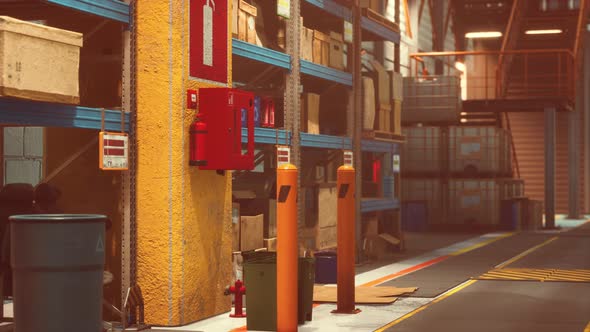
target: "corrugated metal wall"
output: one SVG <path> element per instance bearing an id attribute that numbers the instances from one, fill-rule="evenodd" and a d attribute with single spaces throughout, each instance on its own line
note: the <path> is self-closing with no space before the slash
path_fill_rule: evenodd
<path id="1" fill-rule="evenodd" d="M 543 112 L 523 113 L 509 113 L 513 137 L 522 178 L 525 180 L 525 194 L 532 199 L 544 201 L 544 164 L 544 116 Z M 568 213 L 569 184 L 568 173 L 568 113 L 560 112 L 557 116 L 556 131 L 557 135 L 556 140 L 556 213 Z M 583 186 L 584 180 L 583 153 L 584 149 L 580 147 L 580 178 L 578 182 L 581 188 L 580 203 L 583 208 L 584 201 Z"/>

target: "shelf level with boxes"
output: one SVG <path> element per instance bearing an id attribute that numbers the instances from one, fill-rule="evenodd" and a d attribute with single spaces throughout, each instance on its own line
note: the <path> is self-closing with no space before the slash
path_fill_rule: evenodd
<path id="1" fill-rule="evenodd" d="M 399 26 L 393 22 L 387 20 L 377 13 L 369 9 L 363 9 L 363 16 L 361 19 L 361 24 L 364 35 L 364 39 L 369 40 L 384 40 L 399 44 L 401 38 L 400 33 Z M 305 0 L 305 2 L 318 8 L 332 15 L 340 18 L 351 23 L 352 19 L 352 13 L 350 9 L 340 4 L 333 0 Z"/>

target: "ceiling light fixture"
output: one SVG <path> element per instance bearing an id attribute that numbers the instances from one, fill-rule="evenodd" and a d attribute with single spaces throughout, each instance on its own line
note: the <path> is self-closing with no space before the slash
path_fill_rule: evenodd
<path id="1" fill-rule="evenodd" d="M 561 29 L 542 29 L 540 30 L 527 30 L 525 33 L 528 35 L 536 35 L 555 34 L 559 34 L 563 32 Z"/>
<path id="2" fill-rule="evenodd" d="M 498 31 L 486 31 L 482 32 L 469 32 L 465 34 L 465 37 L 469 39 L 491 38 L 498 38 L 502 36 L 502 33 Z"/>

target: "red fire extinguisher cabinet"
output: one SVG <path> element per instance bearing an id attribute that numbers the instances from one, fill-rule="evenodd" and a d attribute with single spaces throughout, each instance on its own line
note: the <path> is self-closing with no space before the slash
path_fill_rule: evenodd
<path id="1" fill-rule="evenodd" d="M 191 148 L 196 150 L 199 162 L 199 169 L 204 170 L 252 170 L 254 166 L 254 95 L 248 92 L 227 88 L 204 88 L 199 90 L 198 97 L 198 120 L 204 123 L 206 130 L 198 132 L 202 135 Z M 242 112 L 246 112 L 247 139 L 245 152 L 243 154 L 242 135 Z"/>

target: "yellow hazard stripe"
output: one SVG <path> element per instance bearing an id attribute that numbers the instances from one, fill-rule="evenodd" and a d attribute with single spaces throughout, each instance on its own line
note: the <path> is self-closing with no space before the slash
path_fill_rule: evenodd
<path id="1" fill-rule="evenodd" d="M 470 280 L 443 294 L 431 302 L 403 316 L 392 322 L 385 325 L 374 331 L 375 332 L 382 332 L 389 328 L 390 328 L 411 317 L 420 312 L 424 310 L 433 304 L 440 302 L 454 294 L 466 288 L 476 282 L 478 280 Z"/>
<path id="2" fill-rule="evenodd" d="M 517 233 L 511 232 L 502 235 L 471 246 L 454 252 L 449 254 L 451 256 L 455 256 L 460 255 L 465 253 L 488 245 L 492 243 L 511 236 L 515 235 Z"/>
<path id="3" fill-rule="evenodd" d="M 572 270 L 550 269 L 494 269 L 480 276 L 478 279 L 491 280 L 525 280 L 548 281 L 562 281 L 566 282 L 570 281 L 575 282 L 590 282 L 590 270 Z"/>
<path id="4" fill-rule="evenodd" d="M 590 322 L 589 322 L 584 330 L 584 332 L 590 332 Z"/>

